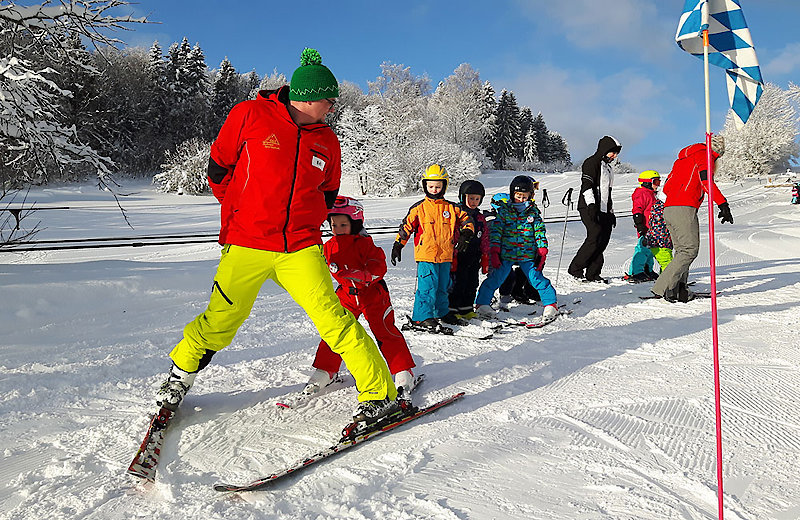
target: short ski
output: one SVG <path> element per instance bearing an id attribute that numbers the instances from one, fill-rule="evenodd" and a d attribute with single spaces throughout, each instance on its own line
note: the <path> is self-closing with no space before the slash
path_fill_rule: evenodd
<path id="1" fill-rule="evenodd" d="M 154 481 L 157 467 L 160 457 L 161 449 L 163 445 L 167 427 L 171 418 L 174 416 L 174 411 L 162 407 L 157 413 L 153 415 L 146 434 L 142 443 L 127 471 L 130 474 L 150 481 Z"/>
<path id="2" fill-rule="evenodd" d="M 348 425 L 343 432 L 343 436 L 338 443 L 294 464 L 279 472 L 253 481 L 244 485 L 237 485 L 220 483 L 214 486 L 215 491 L 232 492 L 253 491 L 263 489 L 267 487 L 277 480 L 323 460 L 385 432 L 392 430 L 424 415 L 431 413 L 462 398 L 466 394 L 462 392 L 451 396 L 427 407 L 419 409 L 413 408 L 409 415 L 394 416 L 387 422 L 380 421 L 368 430 L 360 433 L 357 431 L 347 432 L 353 425 Z"/>
<path id="3" fill-rule="evenodd" d="M 406 323 L 401 326 L 401 330 L 408 331 L 421 332 L 431 334 L 437 334 L 481 340 L 486 340 L 493 337 L 493 330 L 482 327 L 477 331 L 469 330 L 472 328 L 471 324 L 457 329 L 437 324 L 437 327 L 432 329 L 418 326 L 413 323 L 409 316 Z"/>

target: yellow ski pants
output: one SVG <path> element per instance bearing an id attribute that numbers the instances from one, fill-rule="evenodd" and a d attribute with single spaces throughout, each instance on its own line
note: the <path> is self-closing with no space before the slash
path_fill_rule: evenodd
<path id="1" fill-rule="evenodd" d="M 207 350 L 220 351 L 231 343 L 238 329 L 249 315 L 262 285 L 267 279 L 271 279 L 284 289 L 306 312 L 316 327 L 322 339 L 342 358 L 355 380 L 359 394 L 358 401 L 377 400 L 385 398 L 395 399 L 397 394 L 388 368 L 375 343 L 351 312 L 344 309 L 334 291 L 329 271 L 320 246 L 313 246 L 291 253 L 265 251 L 228 244 L 224 246 L 207 309 L 184 328 L 184 336 L 169 355 L 178 368 L 188 372 L 196 372 Z"/>

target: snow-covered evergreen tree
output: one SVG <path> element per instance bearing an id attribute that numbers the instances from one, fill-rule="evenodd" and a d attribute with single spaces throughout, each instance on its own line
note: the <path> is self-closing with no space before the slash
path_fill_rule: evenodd
<path id="1" fill-rule="evenodd" d="M 274 68 L 272 73 L 263 77 L 259 86 L 259 90 L 274 90 L 280 88 L 281 86 L 288 85 L 289 81 L 283 73 L 280 73 Z"/>
<path id="2" fill-rule="evenodd" d="M 496 154 L 496 143 L 493 141 L 496 133 L 496 114 L 497 102 L 494 89 L 489 81 L 485 81 L 480 94 L 479 107 L 479 117 L 482 123 L 481 130 L 482 137 L 481 144 L 486 156 L 484 167 L 492 167 Z"/>
<path id="3" fill-rule="evenodd" d="M 785 171 L 791 159 L 800 155 L 800 147 L 796 141 L 799 134 L 797 111 L 793 105 L 789 91 L 785 91 L 776 85 L 767 83 L 760 99 L 746 124 L 740 129 L 736 127 L 733 116 L 729 111 L 722 133 L 725 137 L 726 151 L 717 164 L 717 174 L 722 178 L 736 179 L 751 176 L 766 176 L 773 173 Z"/>
<path id="4" fill-rule="evenodd" d="M 536 146 L 538 159 L 542 162 L 548 162 L 549 158 L 547 156 L 547 146 L 549 131 L 541 112 L 540 111 L 531 123 L 531 128 Z"/>
<path id="5" fill-rule="evenodd" d="M 221 127 L 231 108 L 239 101 L 240 93 L 240 77 L 226 56 L 221 63 L 219 68 L 214 76 L 210 99 L 211 117 L 212 119 L 210 123 L 214 130 L 215 135 Z"/>
<path id="6" fill-rule="evenodd" d="M 518 147 L 518 152 L 517 159 L 521 161 L 525 160 L 526 140 L 533 121 L 533 116 L 530 108 L 526 106 L 520 110 L 520 133 L 521 141 Z"/>
<path id="7" fill-rule="evenodd" d="M 523 158 L 523 162 L 527 164 L 532 164 L 538 162 L 538 151 L 534 132 L 532 128 L 529 128 L 525 138 Z M 527 170 L 531 168 L 526 167 Z"/>
<path id="8" fill-rule="evenodd" d="M 495 168 L 500 169 L 505 169 L 511 160 L 521 155 L 518 150 L 524 140 L 520 136 L 520 112 L 513 92 L 503 90 L 497 105 L 496 116 L 496 132 L 494 137 L 494 141 L 496 149 L 493 155 Z"/>

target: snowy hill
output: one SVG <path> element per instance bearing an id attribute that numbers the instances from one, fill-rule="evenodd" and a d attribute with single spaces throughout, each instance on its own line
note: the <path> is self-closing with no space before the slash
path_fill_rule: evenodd
<path id="1" fill-rule="evenodd" d="M 290 412 L 274 406 L 279 397 L 300 390 L 307 379 L 318 337 L 302 310 L 271 282 L 265 285 L 251 315 L 235 339 L 197 379 L 169 431 L 156 484 L 147 486 L 124 474 L 145 430 L 155 391 L 170 365 L 166 354 L 180 338 L 182 327 L 205 307 L 220 249 L 215 243 L 0 254 L 0 444 L 0 517 L 11 519 L 245 518 L 428 519 L 716 519 L 716 493 L 710 301 L 677 304 L 639 299 L 650 287 L 614 280 L 607 286 L 578 283 L 566 275 L 566 266 L 585 235 L 580 223 L 568 224 L 557 293 L 574 312 L 542 330 L 508 329 L 487 341 L 417 335 L 407 337 L 420 371 L 428 377 L 415 398 L 423 404 L 459 390 L 468 393 L 462 401 L 260 492 L 228 496 L 211 490 L 218 480 L 243 482 L 272 472 L 336 441 L 357 402 L 352 384 L 312 402 L 307 408 Z M 796 337 L 800 313 L 800 207 L 790 205 L 788 190 L 721 183 L 736 223 L 717 227 L 717 247 L 726 511 L 726 519 L 799 519 L 800 491 L 796 476 L 800 450 L 800 361 Z M 89 186 L 41 189 L 31 194 L 38 206 L 70 206 L 70 210 L 38 211 L 44 229 L 36 239 L 46 240 L 217 232 L 219 207 L 212 198 L 158 194 L 144 184 L 122 202 L 135 229 L 128 229 L 110 197 Z M 551 249 L 545 274 L 555 282 L 564 213 L 561 196 L 580 177 L 574 173 L 536 175 L 554 203 L 546 211 Z M 635 234 L 631 219 L 620 219 L 607 252 L 604 275 L 621 277 L 632 252 Z M 399 318 L 411 311 L 415 281 L 410 254 L 386 276 Z M 396 226 L 415 198 L 365 200 L 367 227 Z M 706 239 L 692 273 L 698 291 L 709 289 Z M 628 212 L 635 177 L 614 186 L 617 212 Z M 490 194 L 505 190 L 512 174 L 497 172 L 481 177 Z M 394 234 L 374 234 L 376 243 L 389 251 Z M 521 316 L 536 308 L 519 307 L 510 312 Z M 705 238 L 705 211 L 701 209 L 701 229 Z"/>

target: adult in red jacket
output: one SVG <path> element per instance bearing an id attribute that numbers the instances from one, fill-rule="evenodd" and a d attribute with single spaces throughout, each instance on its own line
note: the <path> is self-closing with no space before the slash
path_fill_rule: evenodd
<path id="1" fill-rule="evenodd" d="M 708 188 L 707 149 L 705 143 L 696 143 L 681 150 L 663 187 L 663 192 L 666 197 L 664 217 L 674 245 L 674 259 L 660 274 L 652 290 L 654 294 L 672 302 L 680 301 L 685 303 L 693 298 L 687 286 L 688 273 L 692 263 L 699 253 L 700 240 L 698 210 L 703 201 Z M 722 223 L 734 223 L 727 201 L 716 185 L 712 182 L 712 197 L 719 209 L 719 217 Z M 716 135 L 711 140 L 712 156 L 714 163 L 724 152 L 724 137 Z"/>
<path id="2" fill-rule="evenodd" d="M 340 147 L 337 137 L 324 121 L 339 94 L 338 83 L 315 49 L 305 49 L 290 84 L 275 91 L 261 91 L 256 99 L 240 103 L 232 109 L 211 148 L 208 176 L 213 193 L 222 204 L 219 242 L 224 246 L 207 309 L 184 329 L 184 337 L 170 354 L 174 366 L 158 394 L 158 405 L 175 409 L 193 382 L 197 372 L 205 367 L 215 353 L 229 344 L 248 315 L 263 283 L 270 278 L 288 292 L 310 317 L 322 337 L 342 358 L 355 379 L 361 403 L 354 416 L 356 421 L 372 422 L 396 409 L 396 390 L 387 367 L 374 342 L 351 313 L 344 309 L 336 296 L 321 249 L 321 226 L 337 195 L 341 176 Z"/>

